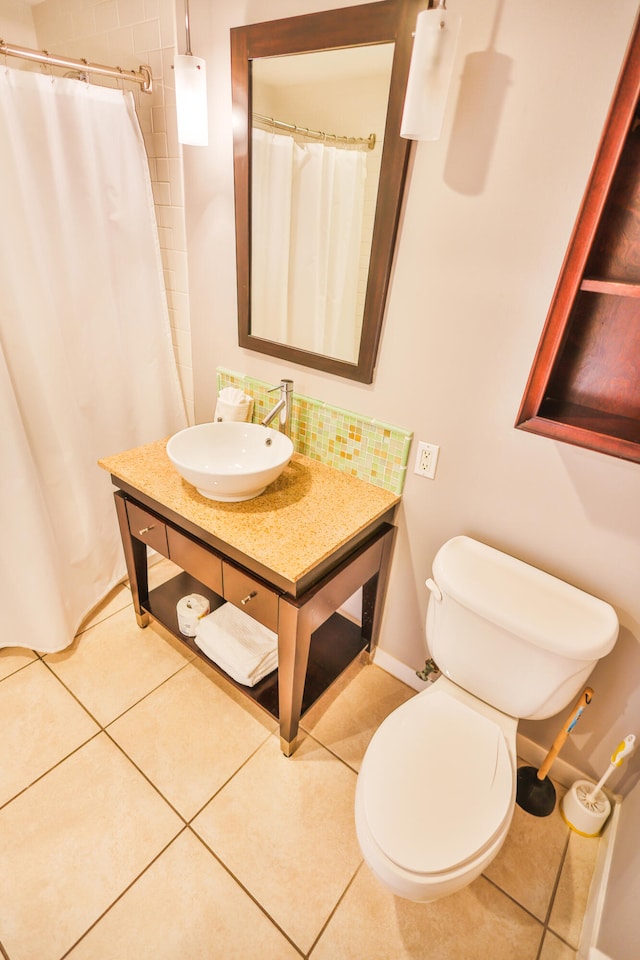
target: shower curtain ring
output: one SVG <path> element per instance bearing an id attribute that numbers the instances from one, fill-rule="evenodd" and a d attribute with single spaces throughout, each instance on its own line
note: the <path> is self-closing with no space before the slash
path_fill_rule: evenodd
<path id="1" fill-rule="evenodd" d="M 54 77 L 52 67 L 50 63 L 46 61 L 41 63 L 41 68 L 45 75 L 49 74 L 51 85 L 55 84 L 54 83 Z M 42 51 L 45 57 L 49 58 L 49 53 L 45 48 Z"/>

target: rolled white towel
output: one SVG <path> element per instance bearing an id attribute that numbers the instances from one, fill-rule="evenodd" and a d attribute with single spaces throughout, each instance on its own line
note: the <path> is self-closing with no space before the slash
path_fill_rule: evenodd
<path id="1" fill-rule="evenodd" d="M 214 421 L 242 421 L 247 422 L 251 420 L 253 409 L 253 399 L 239 388 L 229 387 L 225 387 L 220 391 L 216 405 L 214 416 Z"/>
<path id="2" fill-rule="evenodd" d="M 278 667 L 278 635 L 262 625 L 230 603 L 225 603 L 199 621 L 195 638 L 196 643 L 204 653 L 236 681 L 247 686 L 253 686 Z"/>

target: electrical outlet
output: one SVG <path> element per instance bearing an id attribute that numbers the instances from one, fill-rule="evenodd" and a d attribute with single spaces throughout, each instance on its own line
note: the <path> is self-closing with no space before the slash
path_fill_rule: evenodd
<path id="1" fill-rule="evenodd" d="M 433 479 L 435 475 L 439 451 L 439 446 L 437 445 L 424 442 L 419 442 L 415 464 L 414 471 L 418 475 L 426 478 Z"/>

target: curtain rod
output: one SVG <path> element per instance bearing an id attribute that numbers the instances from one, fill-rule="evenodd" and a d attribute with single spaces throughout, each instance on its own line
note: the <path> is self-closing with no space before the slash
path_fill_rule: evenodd
<path id="1" fill-rule="evenodd" d="M 143 93 L 152 93 L 152 83 L 151 68 L 147 65 L 140 65 L 137 71 L 132 70 L 128 71 L 118 67 L 112 67 L 90 62 L 84 59 L 81 60 L 51 55 L 46 50 L 38 51 L 27 48 L 9 44 L 0 38 L 0 54 L 17 57 L 53 66 L 76 70 L 82 73 L 94 73 L 140 84 Z"/>
<path id="2" fill-rule="evenodd" d="M 339 143 L 354 145 L 367 145 L 369 150 L 373 150 L 376 143 L 376 137 L 375 133 L 371 133 L 368 138 L 340 136 L 312 130 L 272 118 L 270 118 L 257 114 L 253 114 L 253 120 L 265 125 L 271 126 L 288 131 L 294 134 L 299 134 L 310 138 Z"/>

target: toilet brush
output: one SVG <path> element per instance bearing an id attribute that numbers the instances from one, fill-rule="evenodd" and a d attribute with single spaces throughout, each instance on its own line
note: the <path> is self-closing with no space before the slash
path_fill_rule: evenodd
<path id="1" fill-rule="evenodd" d="M 593 696 L 593 690 L 588 686 L 583 692 L 579 700 L 567 718 L 560 732 L 555 739 L 551 748 L 539 770 L 532 767 L 521 766 L 517 772 L 517 786 L 516 801 L 518 805 L 526 811 L 538 817 L 544 817 L 550 815 L 555 808 L 556 792 L 553 784 L 547 775 L 550 768 L 557 755 L 582 714 L 586 706 L 590 703 Z"/>
<path id="2" fill-rule="evenodd" d="M 634 750 L 636 737 L 632 733 L 618 744 L 611 757 L 609 767 L 595 786 L 588 780 L 577 780 L 561 801 L 560 809 L 564 820 L 575 832 L 588 837 L 594 837 L 599 834 L 611 811 L 611 803 L 601 789 L 609 777 Z"/>

